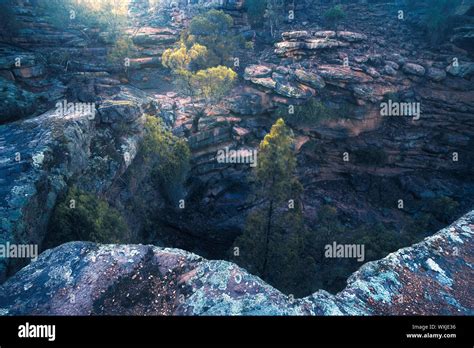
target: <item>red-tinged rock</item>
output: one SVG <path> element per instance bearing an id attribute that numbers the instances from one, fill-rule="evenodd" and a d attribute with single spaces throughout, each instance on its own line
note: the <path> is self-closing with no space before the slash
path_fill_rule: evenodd
<path id="1" fill-rule="evenodd" d="M 23 78 L 31 78 L 43 76 L 45 72 L 44 70 L 44 66 L 42 65 L 35 65 L 37 66 L 14 69 L 13 72 L 16 77 Z"/>

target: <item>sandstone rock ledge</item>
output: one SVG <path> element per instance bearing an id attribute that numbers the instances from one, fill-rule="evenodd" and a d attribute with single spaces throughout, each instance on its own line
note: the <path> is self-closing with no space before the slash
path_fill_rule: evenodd
<path id="1" fill-rule="evenodd" d="M 167 249 L 142 245 L 99 245 L 83 242 L 72 242 L 43 253 L 37 261 L 24 268 L 0 287 L 0 315 L 117 315 L 121 314 L 142 315 L 384 315 L 411 314 L 474 315 L 473 265 L 474 245 L 473 241 L 474 221 L 474 210 L 449 226 L 418 244 L 400 250 L 381 260 L 367 263 L 349 278 L 347 287 L 335 296 L 321 290 L 305 298 L 293 300 L 246 271 L 231 263 L 223 261 L 208 261 L 194 254 L 176 249 Z"/>

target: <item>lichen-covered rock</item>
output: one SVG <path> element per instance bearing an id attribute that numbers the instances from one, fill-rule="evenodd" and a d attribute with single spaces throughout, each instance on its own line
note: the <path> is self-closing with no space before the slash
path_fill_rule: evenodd
<path id="1" fill-rule="evenodd" d="M 262 78 L 253 78 L 249 80 L 253 83 L 253 84 L 261 86 L 268 89 L 275 89 L 277 84 L 275 80 L 274 80 L 270 77 L 266 77 Z"/>
<path id="2" fill-rule="evenodd" d="M 304 44 L 304 48 L 311 50 L 327 49 L 332 48 L 345 47 L 348 45 L 347 44 L 337 40 L 329 39 L 313 38 L 315 39 L 309 39 L 305 40 Z"/>
<path id="3" fill-rule="evenodd" d="M 473 269 L 470 261 L 474 252 L 474 210 L 461 218 L 453 224 L 421 242 L 393 253 L 381 260 L 367 263 L 349 278 L 347 287 L 335 296 L 321 290 L 300 300 L 285 295 L 236 265 L 225 261 L 208 261 L 194 254 L 180 250 L 141 245 L 100 245 L 84 242 L 72 242 L 44 252 L 37 260 L 20 271 L 0 287 L 0 314 L 7 315 L 421 315 L 474 315 Z"/>
<path id="4" fill-rule="evenodd" d="M 178 35 L 174 30 L 166 28 L 161 28 L 143 27 L 133 36 L 132 40 L 136 45 L 145 46 L 150 46 L 164 44 L 169 44 L 173 43 L 177 41 Z"/>
<path id="5" fill-rule="evenodd" d="M 342 40 L 350 42 L 358 42 L 367 40 L 367 36 L 364 34 L 346 31 L 338 31 L 337 33 L 337 37 Z"/>
<path id="6" fill-rule="evenodd" d="M 300 30 L 302 31 L 294 31 L 286 32 L 282 33 L 282 38 L 285 40 L 291 40 L 302 39 L 306 38 L 310 36 L 310 34 L 309 32 L 305 30 Z"/>
<path id="7" fill-rule="evenodd" d="M 434 81 L 439 82 L 443 81 L 446 77 L 446 72 L 440 69 L 435 68 L 431 67 L 432 68 L 427 69 L 427 77 Z"/>
<path id="8" fill-rule="evenodd" d="M 395 76 L 397 73 L 397 71 L 392 67 L 388 65 L 386 65 L 383 70 L 383 72 L 387 75 L 391 76 Z"/>
<path id="9" fill-rule="evenodd" d="M 284 41 L 283 42 L 279 42 L 275 44 L 276 49 L 281 50 L 281 52 L 284 52 L 299 49 L 305 47 L 304 42 Z"/>
<path id="10" fill-rule="evenodd" d="M 317 73 L 323 77 L 327 82 L 335 81 L 364 83 L 369 82 L 373 80 L 370 76 L 364 73 L 359 71 L 355 71 L 348 67 L 339 66 L 335 65 L 322 65 L 318 67 Z"/>
<path id="11" fill-rule="evenodd" d="M 282 81 L 276 83 L 275 91 L 276 93 L 289 98 L 294 98 L 303 99 L 311 97 L 314 94 L 312 90 L 306 86 L 301 84 L 297 84 L 290 82 L 286 81 Z"/>
<path id="12" fill-rule="evenodd" d="M 245 68 L 244 77 L 247 81 L 248 80 L 255 78 L 263 78 L 270 77 L 272 73 L 272 69 L 270 67 L 262 65 L 250 65 Z"/>
<path id="13" fill-rule="evenodd" d="M 315 38 L 316 37 L 323 38 L 332 38 L 336 37 L 336 32 L 334 31 L 327 30 L 325 31 L 318 31 L 314 33 Z"/>
<path id="14" fill-rule="evenodd" d="M 295 71 L 295 76 L 297 80 L 301 82 L 317 89 L 321 89 L 325 87 L 325 83 L 323 78 L 312 72 L 303 70 L 302 69 L 298 69 L 296 70 Z"/>
<path id="15" fill-rule="evenodd" d="M 473 75 L 474 75 L 474 63 L 470 62 L 461 62 L 457 64 L 452 64 L 447 67 L 446 69 L 447 73 L 455 77 L 468 78 Z"/>
<path id="16" fill-rule="evenodd" d="M 408 74 L 412 75 L 421 76 L 425 75 L 426 70 L 425 69 L 424 67 L 418 64 L 410 63 L 405 63 L 403 67 L 403 71 Z"/>
<path id="17" fill-rule="evenodd" d="M 264 93 L 259 93 L 256 90 L 255 93 L 247 92 L 249 93 L 243 93 L 229 99 L 228 103 L 229 105 L 229 109 L 233 112 L 242 115 L 257 115 L 263 113 L 268 106 L 269 105 L 265 105 L 264 97 L 261 95 Z M 275 87 L 274 86 L 269 88 Z"/>
<path id="18" fill-rule="evenodd" d="M 2 110 L 0 114 L 0 123 L 13 120 L 19 119 L 31 114 L 34 110 L 37 97 L 35 94 L 23 89 L 15 82 L 0 76 L 0 109 Z"/>
<path id="19" fill-rule="evenodd" d="M 71 113 L 54 109 L 39 116 L 18 121 L 0 126 L 0 144 L 3 148 L 0 157 L 0 224 L 0 243 L 10 242 L 41 245 L 45 236 L 47 224 L 58 195 L 67 190 L 67 182 L 72 176 L 80 174 L 80 184 L 94 192 L 100 192 L 110 186 L 116 177 L 123 173 L 135 156 L 143 132 L 144 120 L 143 115 L 153 104 L 146 94 L 134 88 L 122 86 L 114 97 L 92 105 L 92 110 L 98 110 L 94 115 L 77 110 Z M 0 259 L 0 280 L 4 279 L 8 269 L 12 272 L 22 265 L 13 260 L 13 266 L 5 259 Z M 109 143 L 107 154 L 93 144 L 100 141 Z M 96 164 L 108 155 L 106 170 L 99 171 Z M 117 140 L 111 141 L 110 129 L 115 133 Z M 104 131 L 99 125 L 106 125 L 111 128 Z"/>

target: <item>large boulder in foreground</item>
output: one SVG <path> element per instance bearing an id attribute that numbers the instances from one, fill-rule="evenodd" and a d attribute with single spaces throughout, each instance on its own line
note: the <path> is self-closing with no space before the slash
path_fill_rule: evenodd
<path id="1" fill-rule="evenodd" d="M 85 242 L 72 242 L 44 252 L 37 261 L 24 268 L 0 287 L 0 314 L 8 315 L 232 315 L 474 315 L 473 267 L 470 262 L 474 255 L 474 210 L 445 229 L 417 244 L 392 253 L 382 260 L 366 263 L 348 279 L 348 286 L 335 296 L 322 290 L 302 299 L 292 299 L 234 264 L 224 261 L 208 261 L 194 254 L 180 250 L 141 245 L 101 245 Z"/>

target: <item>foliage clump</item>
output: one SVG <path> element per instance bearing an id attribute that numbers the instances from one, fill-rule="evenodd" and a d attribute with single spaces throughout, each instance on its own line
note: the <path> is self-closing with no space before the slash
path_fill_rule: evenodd
<path id="1" fill-rule="evenodd" d="M 120 65 L 125 65 L 125 58 L 131 58 L 134 54 L 136 48 L 131 38 L 127 36 L 123 36 L 116 39 L 112 46 L 108 49 L 107 59 L 109 63 L 114 64 Z"/>
<path id="2" fill-rule="evenodd" d="M 341 5 L 336 5 L 324 12 L 324 17 L 326 21 L 330 23 L 331 25 L 336 26 L 340 21 L 346 17 L 346 14 L 344 10 Z"/>
<path id="3" fill-rule="evenodd" d="M 170 202 L 175 203 L 182 198 L 183 186 L 189 167 L 189 163 L 191 155 L 189 148 L 185 140 L 175 136 L 168 130 L 166 130 L 161 119 L 147 115 L 144 140 L 141 147 L 141 155 L 145 165 L 152 166 L 152 176 L 156 185 Z"/>
<path id="4" fill-rule="evenodd" d="M 323 103 L 313 98 L 312 98 L 303 104 L 291 106 L 291 110 L 288 106 L 279 107 L 276 111 L 276 117 L 285 119 L 284 120 L 289 124 L 293 126 L 312 126 L 317 125 L 326 120 L 342 118 L 346 118 L 347 116 L 338 111 L 328 107 Z"/>
<path id="5" fill-rule="evenodd" d="M 305 268 L 299 256 L 302 245 L 301 235 L 303 224 L 299 196 L 302 190 L 302 186 L 293 174 L 296 168 L 296 158 L 294 152 L 294 139 L 291 129 L 287 127 L 283 119 L 279 119 L 272 127 L 270 133 L 266 135 L 260 146 L 258 154 L 258 163 L 255 174 L 256 184 L 259 188 L 255 199 L 262 202 L 259 208 L 249 214 L 243 234 L 234 242 L 234 248 L 239 248 L 239 253 L 233 256 L 234 261 L 255 273 L 271 284 L 276 285 L 281 289 L 290 292 L 302 280 L 298 278 L 300 274 L 293 270 Z"/>
<path id="6" fill-rule="evenodd" d="M 182 42 L 189 48 L 196 44 L 198 44 L 207 48 L 207 53 L 206 57 L 207 67 L 229 64 L 233 59 L 233 53 L 241 43 L 241 37 L 234 34 L 232 28 L 233 24 L 233 20 L 231 16 L 220 10 L 213 9 L 203 14 L 194 17 L 191 21 L 188 29 L 182 34 Z"/>
<path id="7" fill-rule="evenodd" d="M 118 211 L 109 205 L 107 201 L 93 194 L 85 192 L 74 187 L 71 187 L 66 196 L 55 208 L 50 222 L 48 243 L 50 247 L 59 245 L 66 242 L 73 241 L 90 241 L 100 243 L 122 243 L 126 242 L 128 231 L 127 225 Z"/>
<path id="8" fill-rule="evenodd" d="M 194 17 L 190 24 L 189 29 L 185 32 L 175 48 L 165 50 L 162 56 L 162 64 L 171 70 L 176 77 L 175 82 L 184 93 L 197 99 L 201 98 L 208 106 L 216 103 L 231 90 L 238 75 L 225 64 L 230 61 L 231 55 L 237 46 L 236 36 L 232 34 L 231 28 L 233 24 L 233 19 L 222 11 L 212 10 L 202 15 Z"/>

